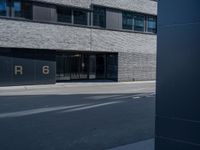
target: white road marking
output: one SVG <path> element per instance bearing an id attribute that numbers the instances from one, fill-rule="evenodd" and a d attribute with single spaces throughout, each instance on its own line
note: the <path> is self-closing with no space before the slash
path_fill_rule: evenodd
<path id="1" fill-rule="evenodd" d="M 88 106 L 77 108 L 63 111 L 61 113 L 71 112 L 85 110 L 99 107 L 110 105 L 124 102 L 122 101 L 112 101 L 114 102 L 110 102 L 99 104 Z"/>
<path id="2" fill-rule="evenodd" d="M 111 98 L 116 97 L 121 95 L 99 95 L 97 96 L 86 97 L 85 99 L 90 99 L 99 100 L 109 98 Z"/>
<path id="3" fill-rule="evenodd" d="M 2 113 L 0 114 L 0 118 L 4 118 L 17 117 L 32 115 L 37 114 L 44 113 L 48 112 L 61 110 L 73 108 L 84 106 L 88 105 L 90 104 L 80 104 L 80 105 L 64 106 L 53 107 L 45 108 L 41 108 L 29 110 L 14 112 L 6 113 Z"/>
<path id="4" fill-rule="evenodd" d="M 128 96 L 122 96 L 111 98 L 115 100 L 121 99 L 125 99 L 130 98 L 134 95 L 130 95 Z"/>
<path id="5" fill-rule="evenodd" d="M 138 99 L 142 97 L 137 96 L 135 97 L 132 98 L 134 99 Z"/>

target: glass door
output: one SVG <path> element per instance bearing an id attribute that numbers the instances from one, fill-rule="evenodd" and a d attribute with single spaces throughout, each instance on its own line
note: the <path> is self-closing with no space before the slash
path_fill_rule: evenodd
<path id="1" fill-rule="evenodd" d="M 71 61 L 70 65 L 71 71 L 71 76 L 70 74 L 71 79 L 80 79 L 80 72 L 81 58 L 81 54 L 72 54 L 71 57 Z"/>
<path id="2" fill-rule="evenodd" d="M 80 66 L 81 64 L 80 69 L 80 79 L 88 79 L 89 67 L 89 62 L 88 58 L 89 58 L 88 54 L 82 54 L 81 57 L 81 62 Z"/>
<path id="3" fill-rule="evenodd" d="M 67 55 L 57 55 L 56 58 L 56 66 L 57 64 L 56 73 L 56 79 L 59 80 L 70 80 L 70 57 Z"/>
<path id="4" fill-rule="evenodd" d="M 96 55 L 89 55 L 89 79 L 96 79 Z"/>
<path id="5" fill-rule="evenodd" d="M 105 79 L 106 78 L 105 74 L 106 76 L 106 55 L 104 54 L 97 54 L 96 57 L 96 78 L 99 79 Z"/>

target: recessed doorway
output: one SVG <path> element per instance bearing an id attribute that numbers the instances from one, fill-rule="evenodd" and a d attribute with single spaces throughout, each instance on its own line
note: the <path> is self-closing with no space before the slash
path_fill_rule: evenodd
<path id="1" fill-rule="evenodd" d="M 66 52 L 68 53 L 61 52 L 57 52 L 56 58 L 57 68 L 57 72 L 56 77 L 57 81 L 81 80 L 107 79 L 116 80 L 117 78 L 117 60 L 118 56 L 117 53 L 91 53 L 71 52 L 72 53 Z"/>

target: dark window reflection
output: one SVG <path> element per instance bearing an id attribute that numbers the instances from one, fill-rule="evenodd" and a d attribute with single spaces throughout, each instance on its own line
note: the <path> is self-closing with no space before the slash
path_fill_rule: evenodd
<path id="1" fill-rule="evenodd" d="M 93 9 L 93 25 L 96 26 L 102 27 L 105 28 L 106 26 L 106 9 L 101 7 L 94 6 Z"/>
<path id="2" fill-rule="evenodd" d="M 58 81 L 61 80 L 68 80 L 87 79 L 109 79 L 116 80 L 117 78 L 117 68 L 118 70 L 117 63 L 118 59 L 117 54 L 113 54 L 99 53 L 98 54 L 92 53 L 77 53 L 71 52 L 73 53 L 58 53 L 56 57 L 57 69 L 56 69 L 57 74 L 56 76 Z"/>
<path id="3" fill-rule="evenodd" d="M 148 17 L 147 22 L 147 31 L 149 32 L 156 33 L 156 18 L 154 17 Z"/>
<path id="4" fill-rule="evenodd" d="M 62 7 L 57 7 L 57 20 L 58 22 L 62 22 L 71 23 L 72 21 L 72 10 L 70 8 Z"/>
<path id="5" fill-rule="evenodd" d="M 86 54 L 82 54 L 80 68 L 80 78 L 83 79 L 87 79 L 88 77 L 89 68 L 88 70 L 89 67 L 89 63 L 88 65 L 89 60 L 89 56 Z"/>
<path id="6" fill-rule="evenodd" d="M 132 30 L 133 28 L 133 14 L 130 12 L 123 12 L 123 29 L 125 29 Z"/>
<path id="7" fill-rule="evenodd" d="M 100 54 L 98 55 L 96 55 L 96 76 L 98 79 L 102 79 L 105 78 L 106 68 L 106 55 Z"/>
<path id="8" fill-rule="evenodd" d="M 87 21 L 88 19 L 87 20 L 88 15 L 86 14 L 89 14 L 85 11 L 79 10 L 74 10 L 74 24 L 85 25 L 87 25 Z"/>
<path id="9" fill-rule="evenodd" d="M 142 15 L 134 15 L 134 30 L 137 31 L 144 31 L 145 19 L 146 18 Z"/>
<path id="10" fill-rule="evenodd" d="M 32 19 L 32 4 L 29 2 L 18 0 L 14 0 L 14 5 L 13 3 L 14 11 L 14 17 L 24 18 L 28 19 Z"/>
<path id="11" fill-rule="evenodd" d="M 0 0 L 0 16 L 7 16 L 7 9 L 6 11 L 7 7 L 6 9 L 7 5 L 6 0 Z"/>

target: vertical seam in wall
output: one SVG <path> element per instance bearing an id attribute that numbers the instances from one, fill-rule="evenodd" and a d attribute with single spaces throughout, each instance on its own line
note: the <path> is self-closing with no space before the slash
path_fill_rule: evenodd
<path id="1" fill-rule="evenodd" d="M 92 51 L 92 42 L 93 40 L 92 40 L 92 28 L 90 29 L 90 51 Z M 90 8 L 93 2 L 93 0 L 90 0 Z M 91 22 L 90 23 L 91 23 L 91 26 L 93 25 L 93 22 L 92 21 L 93 19 L 92 20 L 90 19 Z M 91 15 L 91 14 L 90 15 Z M 93 16 L 92 17 L 93 17 Z M 91 17 L 90 17 L 91 18 Z"/>

